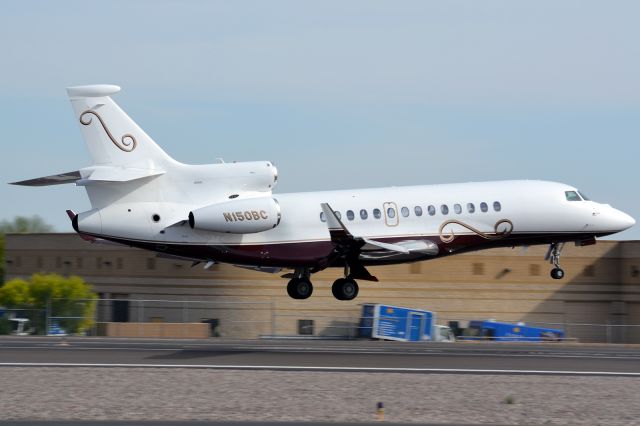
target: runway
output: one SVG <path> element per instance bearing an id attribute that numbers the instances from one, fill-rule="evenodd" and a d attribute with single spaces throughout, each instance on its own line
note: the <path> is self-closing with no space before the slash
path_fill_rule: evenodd
<path id="1" fill-rule="evenodd" d="M 272 422 L 285 425 L 304 422 L 332 422 L 344 424 L 374 421 L 377 402 L 384 402 L 386 423 L 455 424 L 473 422 L 487 424 L 542 424 L 558 422 L 581 424 L 629 424 L 628 419 L 637 419 L 637 395 L 640 390 L 640 347 L 613 345 L 492 343 L 412 343 L 373 341 L 283 340 L 234 341 L 230 340 L 158 340 L 95 338 L 2 337 L 0 341 L 0 378 L 11 385 L 0 390 L 0 422 L 30 421 L 30 426 L 48 425 L 44 420 L 81 421 L 78 426 L 98 425 L 97 421 L 110 420 L 141 425 L 148 421 L 175 426 L 214 420 L 220 422 Z"/>
<path id="2" fill-rule="evenodd" d="M 640 347 L 613 345 L 546 344 L 479 342 L 433 343 L 407 343 L 376 341 L 272 340 L 239 341 L 227 340 L 162 340 L 98 338 L 0 337 L 0 366 L 105 367 L 141 367 L 278 370 L 377 372 L 485 374 L 503 374 L 600 375 L 640 376 Z"/>

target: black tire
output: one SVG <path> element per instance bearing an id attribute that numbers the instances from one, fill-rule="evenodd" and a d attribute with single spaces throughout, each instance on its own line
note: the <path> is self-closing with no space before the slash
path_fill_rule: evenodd
<path id="1" fill-rule="evenodd" d="M 356 281 L 352 280 L 346 280 L 346 281 L 343 285 L 343 293 L 344 299 L 342 300 L 352 300 L 356 298 L 359 292 L 359 287 Z"/>
<path id="2" fill-rule="evenodd" d="M 287 292 L 290 298 L 296 299 L 295 286 L 295 281 L 298 279 L 294 278 L 290 280 L 287 285 Z"/>
<path id="3" fill-rule="evenodd" d="M 339 300 L 346 300 L 344 301 L 353 300 L 358 295 L 359 289 L 358 284 L 354 280 L 350 279 L 346 279 L 342 278 L 335 281 L 332 287 L 332 292 L 335 298 Z"/>
<path id="4" fill-rule="evenodd" d="M 303 278 L 294 278 L 289 281 L 287 287 L 287 291 L 289 296 L 294 299 L 299 300 L 307 299 L 312 295 L 313 291 L 313 286 L 309 279 Z"/>
<path id="5" fill-rule="evenodd" d="M 335 281 L 332 286 L 332 293 L 334 297 L 338 300 L 345 300 L 343 299 L 342 298 L 342 284 L 346 281 L 344 278 L 340 278 Z"/>
<path id="6" fill-rule="evenodd" d="M 551 277 L 554 279 L 561 279 L 563 278 L 565 274 L 563 270 L 560 268 L 555 268 L 551 270 Z"/>

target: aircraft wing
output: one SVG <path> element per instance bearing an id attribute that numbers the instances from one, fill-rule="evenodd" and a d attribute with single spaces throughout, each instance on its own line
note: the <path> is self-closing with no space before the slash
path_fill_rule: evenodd
<path id="1" fill-rule="evenodd" d="M 325 217 L 332 243 L 335 248 L 328 260 L 329 265 L 339 262 L 344 262 L 348 267 L 350 275 L 355 278 L 373 281 L 379 281 L 369 273 L 361 262 L 366 259 L 372 259 L 406 257 L 411 260 L 419 260 L 422 254 L 436 255 L 439 250 L 437 245 L 431 241 L 417 240 L 409 240 L 391 243 L 382 242 L 371 239 L 354 236 L 341 221 L 328 203 L 321 203 L 321 207 Z"/>
<path id="2" fill-rule="evenodd" d="M 242 265 L 234 264 L 233 266 L 240 268 L 247 269 L 260 272 L 275 274 L 275 273 L 279 273 L 284 268 L 278 267 L 266 267 L 254 266 Z"/>
<path id="3" fill-rule="evenodd" d="M 393 244 L 381 242 L 365 238 L 364 240 L 367 244 L 376 248 L 381 248 L 390 251 L 407 254 L 416 253 L 435 255 L 437 255 L 439 250 L 437 245 L 433 242 L 421 240 L 410 240 L 393 243 Z M 364 250 L 370 247 L 364 246 Z"/>
<path id="4" fill-rule="evenodd" d="M 388 243 L 366 238 L 354 237 L 327 203 L 322 203 L 321 206 L 327 221 L 332 242 L 343 245 L 356 246 L 365 250 L 377 249 L 381 249 L 393 252 L 408 254 L 415 253 L 437 255 L 439 250 L 437 245 L 431 241 L 417 240 L 409 240 L 392 243 Z"/>

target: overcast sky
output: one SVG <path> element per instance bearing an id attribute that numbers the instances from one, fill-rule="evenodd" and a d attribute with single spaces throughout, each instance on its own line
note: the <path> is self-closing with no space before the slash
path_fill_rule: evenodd
<path id="1" fill-rule="evenodd" d="M 74 170 L 90 164 L 64 89 L 73 84 L 114 83 L 124 88 L 114 99 L 175 159 L 188 163 L 241 160 L 272 160 L 280 169 L 278 192 L 521 178 L 552 180 L 575 185 L 593 198 L 640 218 L 638 183 L 640 152 L 640 2 L 634 1 L 371 1 L 82 1 L 4 2 L 0 16 L 0 112 L 2 181 L 7 182 Z M 80 211 L 90 208 L 83 189 L 71 185 L 37 188 L 0 185 L 0 220 L 37 213 L 59 231 L 72 231 L 64 209 Z M 615 237 L 640 240 L 640 225 Z"/>

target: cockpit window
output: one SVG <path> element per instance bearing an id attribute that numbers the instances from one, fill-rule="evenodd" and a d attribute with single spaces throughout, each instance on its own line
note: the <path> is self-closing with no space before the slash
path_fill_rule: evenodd
<path id="1" fill-rule="evenodd" d="M 590 197 L 589 199 L 582 191 L 578 191 L 579 195 L 581 196 L 583 200 L 588 201 L 590 201 Z"/>
<path id="2" fill-rule="evenodd" d="M 582 199 L 579 194 L 575 191 L 565 191 L 565 193 L 567 201 L 582 201 Z"/>

